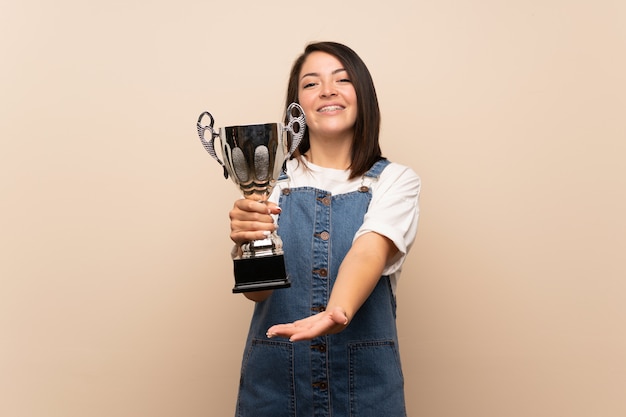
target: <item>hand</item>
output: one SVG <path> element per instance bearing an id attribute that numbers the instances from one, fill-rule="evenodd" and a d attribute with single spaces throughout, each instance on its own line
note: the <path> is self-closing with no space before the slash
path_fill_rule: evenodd
<path id="1" fill-rule="evenodd" d="M 269 202 L 261 202 L 251 199 L 238 199 L 229 213 L 231 229 L 230 237 L 233 242 L 240 246 L 245 243 L 250 241 L 264 239 L 277 229 L 271 214 L 280 214 L 280 209 L 276 204 Z"/>
<path id="2" fill-rule="evenodd" d="M 267 337 L 270 338 L 275 336 L 286 337 L 292 342 L 304 340 L 309 340 L 319 336 L 338 333 L 344 330 L 350 322 L 346 313 L 341 307 L 335 307 L 331 309 L 292 323 L 275 325 L 269 328 L 267 332 Z"/>

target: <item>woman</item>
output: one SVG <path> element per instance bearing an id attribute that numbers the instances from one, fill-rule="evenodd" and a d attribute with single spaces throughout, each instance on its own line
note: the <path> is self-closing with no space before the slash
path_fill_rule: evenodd
<path id="1" fill-rule="evenodd" d="M 411 169 L 388 161 L 382 157 L 378 139 L 380 116 L 375 90 L 368 68 L 353 50 L 338 43 L 322 42 L 309 45 L 293 65 L 289 81 L 286 103 L 298 102 L 306 112 L 307 130 L 294 158 L 288 161 L 285 178 L 279 181 L 268 204 L 246 199 L 236 201 L 230 213 L 232 239 L 238 247 L 251 240 L 262 239 L 277 228 L 284 244 L 286 268 L 293 285 L 287 289 L 243 293 L 256 303 L 243 359 L 237 413 L 239 417 L 288 416 L 347 416 L 398 417 L 406 415 L 395 319 L 395 290 L 401 266 L 414 239 L 417 227 L 420 180 Z"/>

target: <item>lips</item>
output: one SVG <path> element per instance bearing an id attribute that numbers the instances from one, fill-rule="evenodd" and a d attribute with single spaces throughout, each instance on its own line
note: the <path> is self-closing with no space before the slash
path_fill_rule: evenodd
<path id="1" fill-rule="evenodd" d="M 326 112 L 330 112 L 342 110 L 344 109 L 344 107 L 339 105 L 329 105 L 322 107 L 317 110 L 318 112 L 322 112 L 322 113 Z"/>

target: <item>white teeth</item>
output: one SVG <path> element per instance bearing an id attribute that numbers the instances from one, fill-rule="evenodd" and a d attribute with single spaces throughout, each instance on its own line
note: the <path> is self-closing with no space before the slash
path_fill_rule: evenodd
<path id="1" fill-rule="evenodd" d="M 320 109 L 319 112 L 329 112 L 339 110 L 343 109 L 342 108 L 341 106 L 328 106 Z"/>

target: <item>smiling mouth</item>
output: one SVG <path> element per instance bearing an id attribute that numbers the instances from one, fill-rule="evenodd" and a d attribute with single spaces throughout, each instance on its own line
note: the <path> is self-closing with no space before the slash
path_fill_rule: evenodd
<path id="1" fill-rule="evenodd" d="M 333 106 L 326 106 L 319 109 L 318 108 L 318 112 L 331 112 L 341 110 L 345 109 L 344 108 L 344 107 L 336 105 L 331 105 Z"/>

